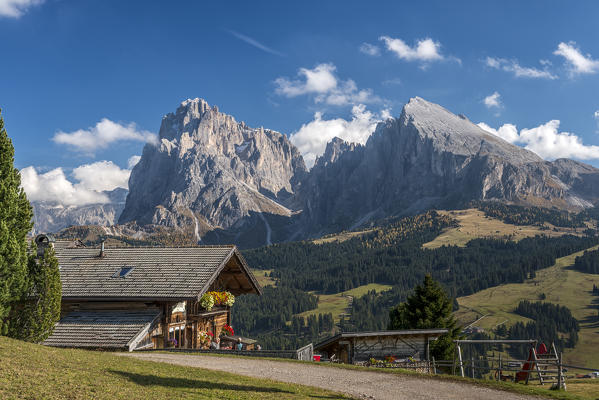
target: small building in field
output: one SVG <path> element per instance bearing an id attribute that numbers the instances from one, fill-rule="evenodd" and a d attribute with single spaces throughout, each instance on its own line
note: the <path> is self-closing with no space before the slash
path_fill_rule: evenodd
<path id="1" fill-rule="evenodd" d="M 48 346 L 132 350 L 170 347 L 185 348 L 200 348 L 206 345 L 206 333 L 219 337 L 226 324 L 231 324 L 231 307 L 225 304 L 216 304 L 208 309 L 203 307 L 200 300 L 206 292 L 215 292 L 220 295 L 227 291 L 235 296 L 247 294 L 261 294 L 261 289 L 243 257 L 235 246 L 155 247 L 130 247 L 98 248 L 86 247 L 80 242 L 58 242 L 54 246 L 59 265 L 62 284 L 62 296 L 61 319 L 56 325 L 53 334 L 43 343 Z M 44 238 L 35 240 L 44 246 Z"/>
<path id="2" fill-rule="evenodd" d="M 428 360 L 430 355 L 429 347 L 431 341 L 448 332 L 447 329 L 423 329 L 421 330 L 383 331 L 369 332 L 352 332 L 338 334 L 314 345 L 314 352 L 321 354 L 326 358 L 350 364 L 367 361 L 373 358 L 379 360 L 391 356 L 398 360 L 404 360 L 411 359 L 415 361 L 421 361 Z"/>

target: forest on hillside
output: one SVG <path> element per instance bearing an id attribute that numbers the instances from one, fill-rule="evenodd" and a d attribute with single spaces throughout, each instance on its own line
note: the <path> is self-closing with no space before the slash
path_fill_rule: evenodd
<path id="1" fill-rule="evenodd" d="M 577 213 L 555 208 L 548 208 L 529 206 L 510 205 L 496 201 L 479 202 L 472 202 L 470 205 L 479 209 L 490 217 L 496 218 L 510 224 L 519 225 L 542 225 L 546 223 L 550 224 L 556 227 L 575 228 L 585 228 L 587 220 L 592 219 L 598 220 L 599 216 L 599 208 L 595 207 L 587 209 Z"/>
<path id="2" fill-rule="evenodd" d="M 599 237 L 591 235 L 581 237 L 568 235 L 554 238 L 539 236 L 523 239 L 517 242 L 501 239 L 476 239 L 469 242 L 465 247 L 445 246 L 435 249 L 424 249 L 421 245 L 437 237 L 444 229 L 455 226 L 456 221 L 433 210 L 423 214 L 396 220 L 362 235 L 343 241 L 332 241 L 318 244 L 308 241 L 285 243 L 244 251 L 244 256 L 254 268 L 271 270 L 271 277 L 277 281 L 277 287 L 270 293 L 292 289 L 299 292 L 328 293 L 337 293 L 371 283 L 391 285 L 393 289 L 380 293 L 372 292 L 353 300 L 350 317 L 340 320 L 340 329 L 347 331 L 385 329 L 388 322 L 388 312 L 391 307 L 403 300 L 428 272 L 442 283 L 452 298 L 471 294 L 486 288 L 507 283 L 520 283 L 535 276 L 536 271 L 553 265 L 556 259 L 588 248 L 599 243 Z M 285 327 L 291 324 L 291 318 L 284 316 L 275 324 L 247 325 L 242 318 L 238 320 L 246 334 L 287 338 L 269 340 L 274 345 L 288 343 L 304 344 L 302 340 L 314 340 L 314 335 L 295 335 Z M 235 313 L 247 314 L 247 306 L 240 305 Z"/>
<path id="3" fill-rule="evenodd" d="M 585 251 L 583 255 L 576 257 L 575 262 L 572 268 L 580 272 L 594 274 L 599 274 L 599 250 L 593 250 L 589 251 Z"/>

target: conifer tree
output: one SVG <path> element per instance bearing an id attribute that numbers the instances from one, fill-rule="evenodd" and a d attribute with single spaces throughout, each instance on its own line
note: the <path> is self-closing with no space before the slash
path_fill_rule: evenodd
<path id="1" fill-rule="evenodd" d="M 32 210 L 25 193 L 21 187 L 20 173 L 14 166 L 14 147 L 4 128 L 4 122 L 0 113 L 0 334 L 5 335 L 8 331 L 8 317 L 11 309 L 22 297 L 27 287 L 27 276 L 28 256 L 26 235 L 32 228 Z"/>
<path id="2" fill-rule="evenodd" d="M 35 257 L 35 251 L 31 252 L 28 265 L 29 281 L 28 291 L 19 305 L 13 309 L 10 323 L 9 335 L 16 338 L 32 342 L 40 342 L 44 340 L 52 333 L 54 326 L 60 317 L 61 297 L 61 283 L 58 262 L 52 247 L 47 247 L 42 257 Z"/>
<path id="3" fill-rule="evenodd" d="M 453 340 L 459 336 L 460 330 L 452 313 L 452 307 L 453 303 L 439 283 L 427 274 L 422 284 L 415 287 L 413 295 L 409 296 L 406 301 L 391 309 L 389 314 L 390 320 L 388 329 L 392 330 L 409 329 L 438 329 L 443 328 L 448 329 L 448 333 L 443 335 L 430 344 L 430 353 L 438 360 L 452 360 L 454 348 Z"/>

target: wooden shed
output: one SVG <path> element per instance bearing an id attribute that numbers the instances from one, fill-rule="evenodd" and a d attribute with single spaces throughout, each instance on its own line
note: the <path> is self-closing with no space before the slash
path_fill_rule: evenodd
<path id="1" fill-rule="evenodd" d="M 314 346 L 314 352 L 319 353 L 330 359 L 336 359 L 344 363 L 353 363 L 366 361 L 372 358 L 381 360 L 388 356 L 392 356 L 399 360 L 411 358 L 417 361 L 429 360 L 429 343 L 443 334 L 447 333 L 447 329 L 428 329 L 424 330 L 411 330 L 341 333 L 322 341 Z"/>
<path id="2" fill-rule="evenodd" d="M 243 257 L 235 246 L 153 247 L 125 247 L 105 248 L 85 247 L 80 243 L 59 243 L 54 246 L 59 264 L 62 287 L 61 319 L 57 324 L 53 333 L 43 344 L 51 346 L 137 350 L 135 349 L 172 347 L 185 348 L 200 348 L 202 332 L 209 332 L 216 336 L 220 334 L 225 324 L 231 324 L 231 307 L 225 305 L 215 306 L 209 310 L 203 308 L 199 302 L 205 292 L 229 292 L 236 296 L 247 294 L 261 294 L 261 289 Z"/>

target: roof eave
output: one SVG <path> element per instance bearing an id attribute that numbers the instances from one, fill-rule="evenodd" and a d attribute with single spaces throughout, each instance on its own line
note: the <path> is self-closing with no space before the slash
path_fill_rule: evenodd
<path id="1" fill-rule="evenodd" d="M 203 294 L 207 292 L 210 287 L 215 281 L 226 266 L 226 265 L 233 256 L 236 256 L 240 263 L 242 269 L 248 278 L 248 279 L 255 290 L 257 295 L 262 295 L 262 289 L 255 278 L 248 265 L 241 254 L 238 250 L 236 246 L 232 246 L 230 253 L 224 259 L 217 268 L 212 275 L 195 299 L 195 300 L 199 300 Z"/>
<path id="2" fill-rule="evenodd" d="M 142 296 L 138 297 L 134 296 L 63 296 L 61 301 L 100 301 L 104 302 L 109 301 L 118 301 L 120 302 L 125 301 L 148 302 L 179 302 L 189 300 L 196 300 L 196 296 L 165 297 L 152 297 Z"/>

